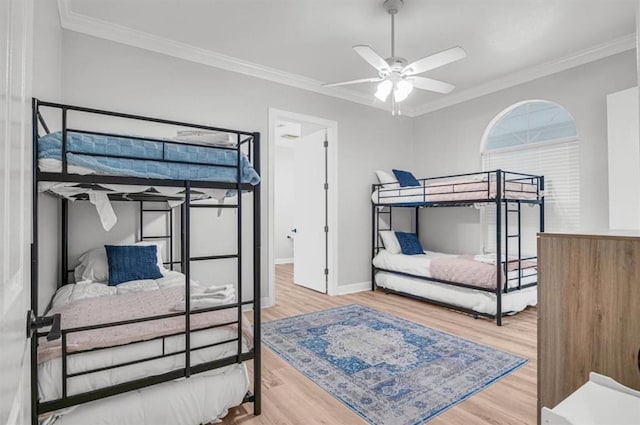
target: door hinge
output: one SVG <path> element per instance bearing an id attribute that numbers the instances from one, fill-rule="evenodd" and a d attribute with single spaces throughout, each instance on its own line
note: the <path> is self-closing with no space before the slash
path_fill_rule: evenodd
<path id="1" fill-rule="evenodd" d="M 329 185 L 330 184 L 326 183 L 324 185 L 324 190 L 328 190 L 329 189 Z"/>
<path id="2" fill-rule="evenodd" d="M 329 226 L 324 226 L 324 232 L 327 233 L 329 232 Z"/>
<path id="3" fill-rule="evenodd" d="M 328 141 L 324 141 L 323 145 L 326 149 L 328 146 Z"/>
<path id="4" fill-rule="evenodd" d="M 327 275 L 329 274 L 329 269 L 327 268 L 324 269 L 324 274 Z"/>

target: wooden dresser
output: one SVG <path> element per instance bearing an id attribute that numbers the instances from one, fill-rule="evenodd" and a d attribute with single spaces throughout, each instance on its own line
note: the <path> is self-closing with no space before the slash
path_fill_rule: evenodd
<path id="1" fill-rule="evenodd" d="M 540 407 L 552 408 L 589 380 L 589 373 L 593 371 L 610 377 L 628 387 L 640 390 L 640 232 L 629 235 L 617 234 L 564 234 L 542 233 L 538 238 L 539 277 L 538 322 L 538 420 L 540 424 Z"/>

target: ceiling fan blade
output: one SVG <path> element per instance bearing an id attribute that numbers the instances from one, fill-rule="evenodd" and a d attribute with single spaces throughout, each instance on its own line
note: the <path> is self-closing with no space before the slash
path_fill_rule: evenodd
<path id="1" fill-rule="evenodd" d="M 387 62 L 369 46 L 365 45 L 357 45 L 352 47 L 360 56 L 378 71 L 389 70 L 389 66 Z"/>
<path id="2" fill-rule="evenodd" d="M 415 88 L 431 91 L 444 94 L 447 94 L 456 88 L 454 85 L 444 82 L 428 78 L 422 77 L 412 77 L 411 80 Z"/>
<path id="3" fill-rule="evenodd" d="M 382 79 L 378 77 L 371 77 L 373 78 L 368 78 L 339 82 L 333 83 L 323 84 L 324 87 L 331 87 L 362 83 L 373 82 L 377 82 L 382 81 Z"/>
<path id="4" fill-rule="evenodd" d="M 402 70 L 402 74 L 407 75 L 416 75 L 448 64 L 464 58 L 467 56 L 465 50 L 458 46 L 457 46 L 426 57 L 413 62 L 409 64 Z"/>

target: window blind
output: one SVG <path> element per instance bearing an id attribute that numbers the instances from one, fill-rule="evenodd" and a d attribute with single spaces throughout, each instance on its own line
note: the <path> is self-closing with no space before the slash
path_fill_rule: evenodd
<path id="1" fill-rule="evenodd" d="M 545 231 L 574 231 L 580 228 L 580 184 L 579 161 L 579 141 L 575 139 L 561 142 L 549 142 L 515 148 L 491 151 L 483 154 L 483 170 L 487 171 L 499 169 L 538 175 L 543 175 L 545 179 Z M 522 249 L 525 254 L 534 255 L 536 251 L 536 234 L 539 228 L 538 206 L 531 208 L 522 204 Z M 496 221 L 495 206 L 486 206 L 481 215 L 484 232 L 483 243 L 483 252 L 495 252 L 496 248 L 495 232 Z M 508 232 L 513 235 L 517 233 L 515 214 L 511 214 Z M 517 254 L 516 238 L 511 238 L 509 248 L 510 254 Z M 507 229 L 503 230 L 503 238 L 505 234 Z M 503 217 L 506 212 L 503 207 Z"/>

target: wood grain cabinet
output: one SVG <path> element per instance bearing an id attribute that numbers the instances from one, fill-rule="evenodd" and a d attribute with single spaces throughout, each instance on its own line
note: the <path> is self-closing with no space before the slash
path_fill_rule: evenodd
<path id="1" fill-rule="evenodd" d="M 539 275 L 538 334 L 538 416 L 542 407 L 552 408 L 588 381 L 590 371 L 608 376 L 631 389 L 640 389 L 640 234 L 628 235 L 606 234 L 598 235 L 541 233 L 538 238 Z"/>

